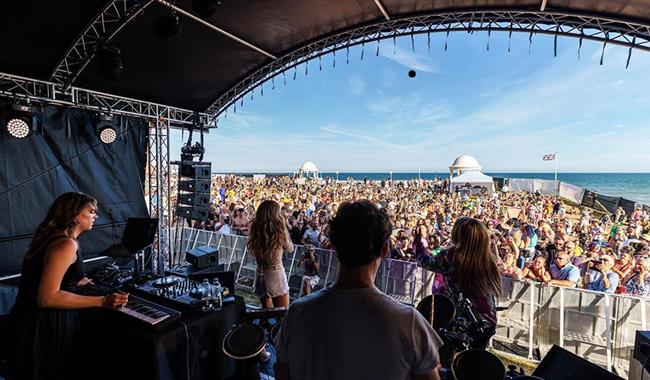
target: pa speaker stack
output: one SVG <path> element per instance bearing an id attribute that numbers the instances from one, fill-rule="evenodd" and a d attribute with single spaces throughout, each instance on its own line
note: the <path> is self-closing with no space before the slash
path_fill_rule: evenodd
<path id="1" fill-rule="evenodd" d="M 179 170 L 178 194 L 176 212 L 177 216 L 190 220 L 207 221 L 209 216 L 211 181 L 211 163 L 207 162 L 195 162 L 190 157 L 182 157 Z"/>

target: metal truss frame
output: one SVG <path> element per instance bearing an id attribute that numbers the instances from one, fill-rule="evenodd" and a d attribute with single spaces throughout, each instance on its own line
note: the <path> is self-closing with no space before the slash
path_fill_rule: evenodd
<path id="1" fill-rule="evenodd" d="M 152 269 L 162 275 L 170 262 L 172 249 L 171 244 L 171 204 L 170 151 L 169 140 L 170 124 L 169 120 L 160 120 L 150 122 L 148 142 L 147 177 L 149 214 L 153 218 L 159 218 L 158 230 L 152 254 Z"/>
<path id="2" fill-rule="evenodd" d="M 539 34 L 572 37 L 628 47 L 630 55 L 633 48 L 650 52 L 650 25 L 628 20 L 620 20 L 592 15 L 552 11 L 539 11 L 506 9 L 508 10 L 456 11 L 414 16 L 406 18 L 394 19 L 363 26 L 329 36 L 301 47 L 261 67 L 251 74 L 238 82 L 216 100 L 205 112 L 213 118 L 217 117 L 232 105 L 239 101 L 257 87 L 287 71 L 311 60 L 342 49 L 347 49 L 346 58 L 349 53 L 349 47 L 402 36 L 419 34 L 485 31 L 489 33 L 493 31 L 529 33 L 532 42 L 532 35 Z"/>
<path id="3" fill-rule="evenodd" d="M 150 125 L 147 146 L 147 185 L 150 216 L 159 219 L 158 234 L 154 245 L 153 268 L 160 271 L 164 270 L 168 262 L 171 249 L 170 227 L 171 209 L 170 159 L 169 133 L 172 127 L 180 128 L 184 125 L 192 125 L 196 119 L 193 111 L 111 95 L 109 94 L 72 87 L 66 92 L 61 92 L 57 84 L 8 74 L 0 73 L 0 96 L 17 100 L 58 105 L 128 116 L 142 117 L 149 119 Z M 202 121 L 207 123 L 208 117 L 204 114 L 199 114 Z"/>
<path id="4" fill-rule="evenodd" d="M 50 76 L 50 80 L 65 90 L 69 89 L 78 76 L 97 53 L 102 44 L 109 41 L 126 25 L 136 16 L 151 4 L 152 0 L 143 1 L 125 0 L 111 0 L 102 10 L 84 29 L 77 37 L 72 45 L 67 49 Z"/>
<path id="5" fill-rule="evenodd" d="M 170 121 L 172 127 L 182 127 L 182 125 L 192 125 L 195 120 L 195 111 L 143 101 L 75 87 L 71 87 L 66 91 L 62 91 L 60 86 L 52 82 L 42 81 L 10 74 L 0 73 L 0 96 L 28 101 L 75 107 L 88 110 L 127 116 L 140 117 L 156 120 L 162 119 Z M 205 126 L 211 121 L 207 114 L 203 113 L 198 115 Z"/>

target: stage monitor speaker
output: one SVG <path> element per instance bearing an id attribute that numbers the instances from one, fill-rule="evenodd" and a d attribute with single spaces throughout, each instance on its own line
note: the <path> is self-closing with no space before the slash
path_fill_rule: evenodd
<path id="1" fill-rule="evenodd" d="M 215 266 L 219 264 L 219 257 L 218 250 L 214 248 L 207 246 L 201 246 L 186 252 L 186 261 L 192 264 L 194 268 L 199 269 L 206 268 L 211 266 Z"/>
<path id="2" fill-rule="evenodd" d="M 209 216 L 209 207 L 202 207 L 180 206 L 176 206 L 176 217 L 192 220 L 207 221 Z"/>
<path id="3" fill-rule="evenodd" d="M 210 180 L 180 180 L 178 186 L 179 190 L 184 191 L 191 192 L 199 194 L 210 194 L 210 188 L 211 184 Z"/>
<path id="4" fill-rule="evenodd" d="M 532 375 L 547 380 L 623 380 L 622 378 L 593 363 L 556 345 L 554 345 L 545 356 Z"/>
<path id="5" fill-rule="evenodd" d="M 632 379 L 647 378 L 650 380 L 650 374 L 648 370 L 650 366 L 650 331 L 636 331 L 635 342 L 634 347 L 633 356 L 630 360 L 629 371 L 629 378 Z"/>
<path id="6" fill-rule="evenodd" d="M 199 207 L 209 207 L 210 203 L 210 195 L 208 194 L 183 193 L 180 193 L 177 200 L 179 205 L 185 205 Z"/>

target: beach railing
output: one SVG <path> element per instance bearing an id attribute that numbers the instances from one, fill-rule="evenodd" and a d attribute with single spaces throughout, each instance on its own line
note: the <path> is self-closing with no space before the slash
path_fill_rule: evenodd
<path id="1" fill-rule="evenodd" d="M 502 292 L 497 304 L 508 309 L 499 312 L 497 329 L 493 340 L 521 349 L 514 354 L 533 361 L 544 356 L 552 346 L 556 344 L 622 376 L 627 376 L 636 330 L 647 330 L 648 299 L 625 295 L 616 295 L 582 289 L 551 286 L 502 278 Z M 431 294 L 434 273 L 418 267 L 415 263 L 389 259 L 384 259 L 376 277 L 376 286 L 386 294 L 402 302 L 415 305 L 423 298 Z M 251 289 L 254 285 L 254 260 L 246 248 L 246 237 L 186 228 L 184 234 L 190 241 L 183 244 L 187 250 L 204 244 L 219 249 L 220 263 L 235 272 L 237 285 Z M 305 248 L 298 244 L 294 252 L 284 254 L 283 263 L 290 285 L 292 298 L 300 296 L 302 269 L 297 266 Z M 316 254 L 320 262 L 320 282 L 316 290 L 334 281 L 338 268 L 338 261 L 333 250 L 317 249 Z"/>

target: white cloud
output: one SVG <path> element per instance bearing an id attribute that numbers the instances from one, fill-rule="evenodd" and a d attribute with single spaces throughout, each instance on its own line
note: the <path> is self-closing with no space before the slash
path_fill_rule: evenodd
<path id="1" fill-rule="evenodd" d="M 351 132 L 345 130 L 334 124 L 322 126 L 318 130 L 331 134 L 338 135 L 357 140 L 360 142 L 370 143 L 378 145 L 385 148 L 401 148 L 401 146 L 397 144 L 389 143 L 385 141 L 370 135 L 363 134 Z"/>
<path id="2" fill-rule="evenodd" d="M 398 46 L 395 49 L 395 53 L 391 52 L 385 52 L 380 50 L 380 56 L 412 69 L 429 73 L 442 73 L 438 63 L 432 59 L 429 55 L 420 54 L 409 51 Z"/>
<path id="3" fill-rule="evenodd" d="M 629 69 L 625 71 L 626 50 L 607 48 L 604 64 L 599 66 L 600 52 L 598 45 L 585 43 L 583 61 L 577 61 L 574 53 L 562 53 L 534 69 L 529 67 L 504 75 L 503 71 L 523 65 L 503 65 L 485 73 L 486 80 L 471 83 L 471 90 L 459 93 L 471 75 L 454 66 L 452 81 L 442 76 L 424 76 L 436 80 L 435 91 L 417 86 L 417 81 L 409 81 L 404 69 L 383 60 L 368 63 L 377 72 L 363 72 L 363 76 L 351 69 L 336 77 L 337 71 L 332 71 L 332 90 L 341 95 L 337 102 L 322 101 L 322 107 L 308 110 L 309 99 L 319 99 L 314 86 L 306 86 L 279 109 L 269 106 L 262 113 L 252 106 L 250 113 L 240 112 L 220 121 L 220 128 L 209 136 L 207 158 L 215 162 L 214 167 L 240 171 L 290 171 L 306 160 L 312 160 L 324 171 L 344 170 L 371 171 L 417 171 L 420 156 L 423 171 L 441 170 L 461 153 L 474 154 L 488 171 L 552 171 L 554 164 L 540 161 L 543 154 L 559 151 L 560 171 L 646 171 L 650 146 L 650 120 L 647 116 L 649 77 L 645 74 L 650 66 L 650 55 L 635 52 Z M 391 48 L 379 52 L 383 57 L 422 72 L 440 72 L 439 66 L 432 58 L 401 49 L 394 57 Z M 453 59 L 474 59 L 475 52 L 464 53 Z M 301 108 L 300 116 L 287 110 Z"/>
<path id="4" fill-rule="evenodd" d="M 348 78 L 348 87 L 351 94 L 356 95 L 362 95 L 364 92 L 366 85 L 361 76 L 358 75 L 354 75 Z"/>

